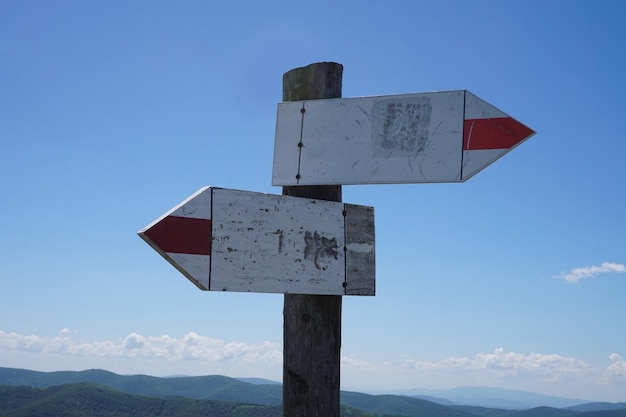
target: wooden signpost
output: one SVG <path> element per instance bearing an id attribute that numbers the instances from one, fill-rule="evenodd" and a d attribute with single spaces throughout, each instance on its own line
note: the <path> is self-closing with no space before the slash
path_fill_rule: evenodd
<path id="1" fill-rule="evenodd" d="M 374 208 L 341 203 L 341 186 L 347 184 L 446 182 L 464 182 L 534 134 L 532 130 L 466 90 L 347 99 L 341 99 L 342 65 L 334 63 L 318 63 L 286 72 L 283 77 L 283 103 L 279 103 L 273 166 L 273 185 L 283 185 L 283 196 L 209 187 L 203 188 L 138 233 L 141 237 L 199 288 L 204 290 L 284 293 L 283 402 L 283 416 L 288 417 L 340 417 L 340 363 L 342 295 L 375 295 Z"/>
<path id="2" fill-rule="evenodd" d="M 340 417 L 340 370 L 342 297 L 286 294 L 284 298 L 283 327 L 283 416 L 302 417 Z M 283 77 L 283 101 L 324 99 L 341 97 L 343 65 L 334 63 L 319 63 L 288 71 Z M 341 201 L 342 197 L 341 185 L 316 185 L 312 186 L 283 186 L 283 194 L 302 197 L 315 198 L 333 201 Z"/>

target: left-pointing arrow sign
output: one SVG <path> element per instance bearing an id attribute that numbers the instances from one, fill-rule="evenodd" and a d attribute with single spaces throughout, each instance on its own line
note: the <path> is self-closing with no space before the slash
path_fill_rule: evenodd
<path id="1" fill-rule="evenodd" d="M 141 237 L 199 288 L 203 290 L 314 294 L 345 295 L 373 295 L 375 291 L 374 213 L 372 207 L 358 206 L 344 203 L 209 187 L 204 187 L 138 233 Z"/>

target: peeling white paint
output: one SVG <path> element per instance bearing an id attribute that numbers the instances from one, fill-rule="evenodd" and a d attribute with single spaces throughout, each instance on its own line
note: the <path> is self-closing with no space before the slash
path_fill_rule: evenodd
<path id="1" fill-rule="evenodd" d="M 354 252 L 363 253 L 368 253 L 372 251 L 373 249 L 373 245 L 368 243 L 353 243 L 346 245 L 347 250 Z"/>

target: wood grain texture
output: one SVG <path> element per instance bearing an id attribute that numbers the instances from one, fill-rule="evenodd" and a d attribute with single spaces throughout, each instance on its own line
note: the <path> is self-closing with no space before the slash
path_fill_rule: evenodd
<path id="1" fill-rule="evenodd" d="M 286 294 L 284 300 L 283 394 L 283 415 L 291 417 L 340 417 L 340 365 L 342 297 L 338 296 Z M 335 63 L 316 63 L 306 67 L 293 69 L 283 75 L 283 101 L 331 98 L 341 97 L 341 85 L 343 66 Z M 297 186 L 283 187 L 283 194 L 311 198 L 341 201 L 341 185 L 307 187 Z"/>

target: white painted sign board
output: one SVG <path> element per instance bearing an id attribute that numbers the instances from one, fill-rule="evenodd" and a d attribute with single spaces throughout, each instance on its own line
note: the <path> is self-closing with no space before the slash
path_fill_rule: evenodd
<path id="1" fill-rule="evenodd" d="M 399 95 L 286 102 L 278 105 L 272 184 L 278 186 L 301 185 L 450 182 L 462 182 L 468 179 L 533 135 L 533 131 L 466 90 Z"/>
<path id="2" fill-rule="evenodd" d="M 138 233 L 144 240 L 199 288 L 203 290 L 278 293 L 322 294 L 331 295 L 375 295 L 375 266 L 374 213 L 372 207 L 352 205 L 344 203 L 209 187 L 204 187 Z"/>

